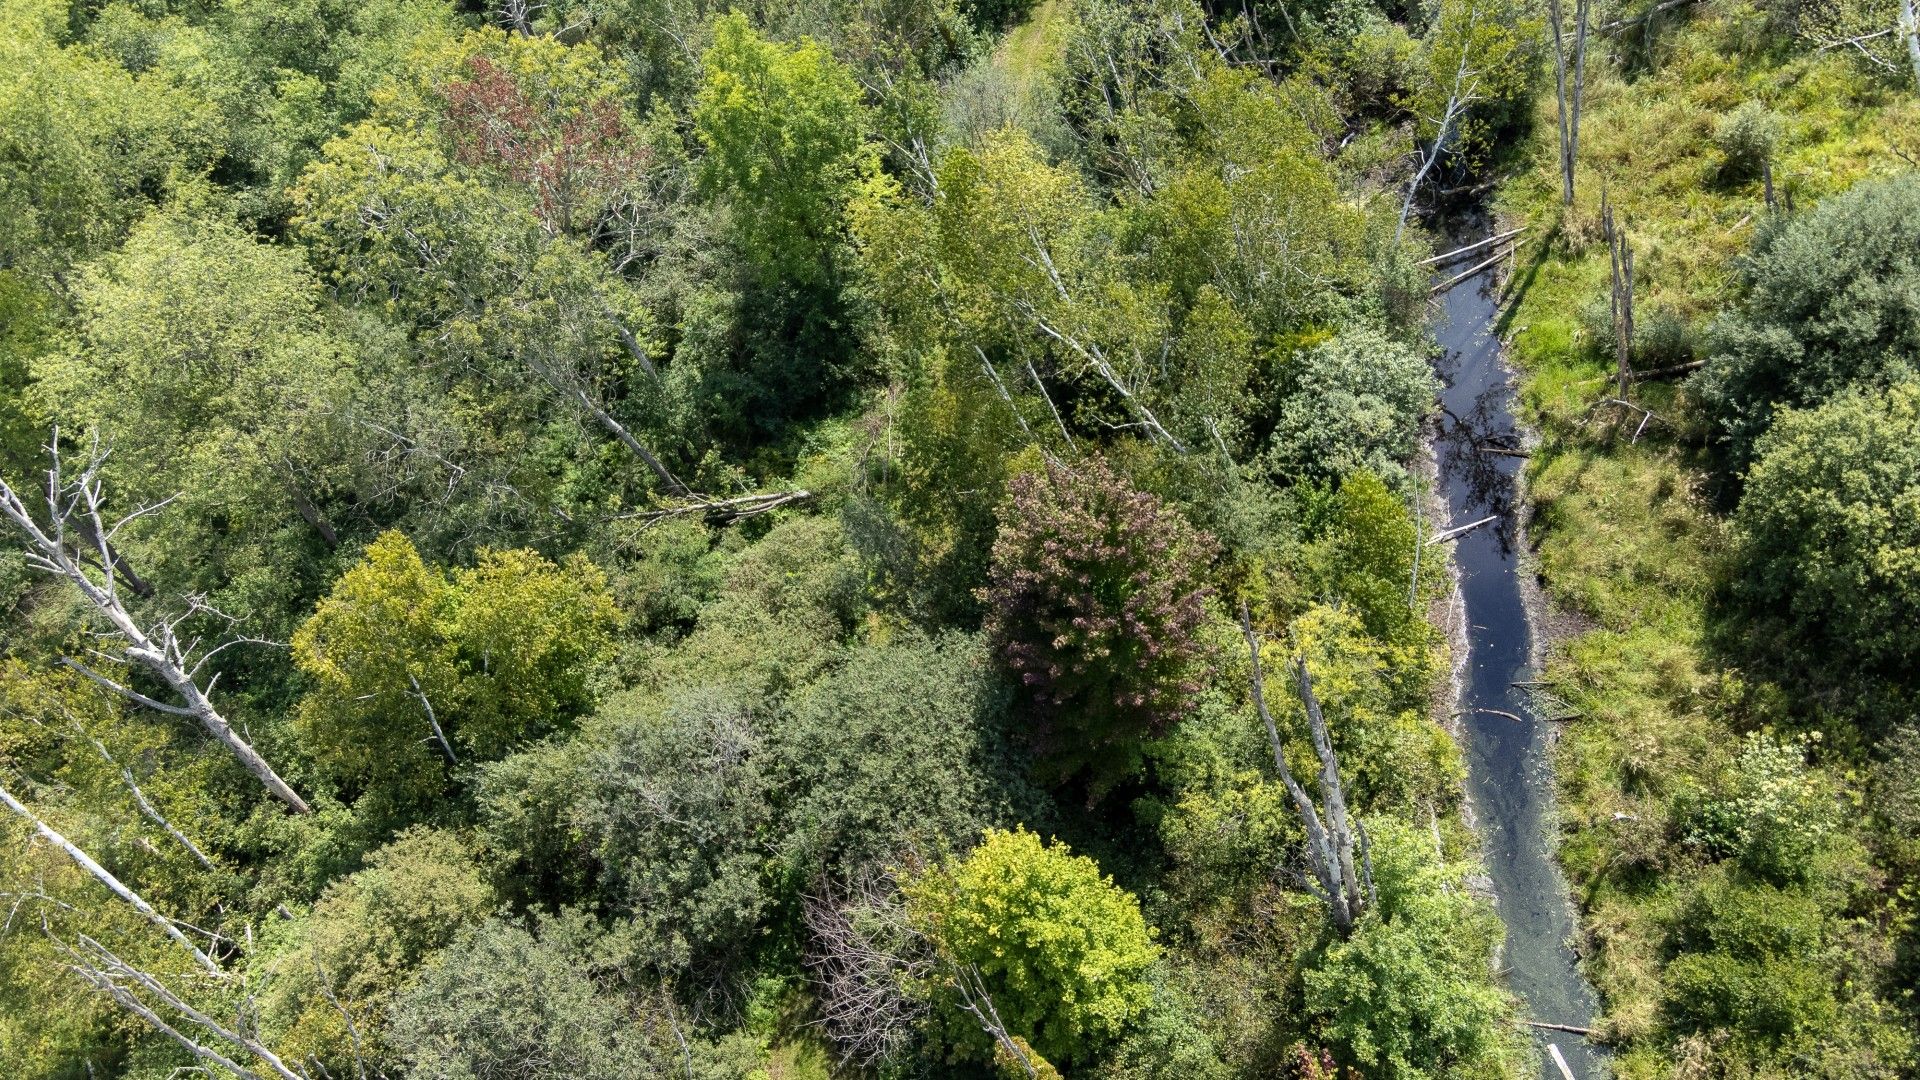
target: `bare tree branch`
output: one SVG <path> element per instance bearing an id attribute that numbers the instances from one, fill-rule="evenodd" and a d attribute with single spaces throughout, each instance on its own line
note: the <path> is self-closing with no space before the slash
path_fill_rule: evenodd
<path id="1" fill-rule="evenodd" d="M 77 670 L 129 699 L 166 712 L 194 717 L 276 796 L 300 813 L 311 813 L 311 808 L 271 767 L 260 754 L 231 727 L 196 681 L 188 657 L 194 645 L 183 645 L 176 632 L 185 618 L 213 610 L 200 601 L 190 601 L 188 610 L 173 620 L 144 629 L 122 603 L 111 569 L 96 581 L 78 562 L 66 539 L 71 522 L 83 536 L 93 537 L 105 567 L 117 565 L 102 518 L 104 484 L 99 472 L 108 455 L 96 446 L 87 466 L 70 482 L 62 475 L 56 429 L 48 447 L 52 462 L 47 477 L 46 497 L 51 525 L 43 529 L 14 490 L 0 479 L 0 512 L 26 536 L 29 564 L 72 585 L 111 626 L 122 644 L 117 659 L 143 667 L 166 683 L 186 704 L 172 707 L 74 665 Z"/>
<path id="2" fill-rule="evenodd" d="M 133 796 L 141 813 L 163 828 L 173 839 L 190 853 L 203 868 L 210 870 L 214 869 L 213 863 L 187 836 L 171 824 L 151 802 L 136 781 L 130 768 L 118 765 L 103 742 L 89 733 L 75 719 L 73 723 L 74 729 L 90 741 L 103 760 L 111 767 L 118 768 L 124 782 Z"/>

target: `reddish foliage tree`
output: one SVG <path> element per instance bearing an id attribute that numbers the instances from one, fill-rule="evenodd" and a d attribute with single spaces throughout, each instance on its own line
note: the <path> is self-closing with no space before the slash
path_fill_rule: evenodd
<path id="1" fill-rule="evenodd" d="M 551 232 L 572 231 L 615 196 L 646 163 L 647 152 L 629 128 L 616 99 L 602 96 L 577 104 L 554 99 L 556 95 L 532 93 L 508 69 L 484 56 L 469 59 L 466 78 L 452 80 L 445 88 L 445 114 L 457 162 L 472 168 L 497 168 L 511 181 L 532 191 L 540 221 Z"/>
<path id="2" fill-rule="evenodd" d="M 989 586 L 979 594 L 988 606 L 987 633 L 1033 698 L 1035 723 L 1030 735 L 1035 748 L 1050 758 L 1061 778 L 1088 769 L 1096 796 L 1138 764 L 1142 741 L 1160 736 L 1182 714 L 1200 687 L 1205 647 L 1196 637 L 1210 590 L 1201 578 L 1217 549 L 1214 540 L 1150 494 L 1137 491 L 1097 458 L 1074 470 L 1058 467 L 1015 478 L 993 550 Z"/>

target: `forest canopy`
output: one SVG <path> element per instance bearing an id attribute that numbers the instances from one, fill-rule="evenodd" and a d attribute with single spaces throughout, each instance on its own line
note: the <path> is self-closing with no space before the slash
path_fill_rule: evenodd
<path id="1" fill-rule="evenodd" d="M 1510 986 L 1472 809 L 1454 667 L 1465 662 L 1451 540 L 1433 447 L 1463 428 L 1437 401 L 1454 378 L 1429 316 L 1447 290 L 1535 241 L 1446 254 L 1531 182 L 1547 104 L 1568 101 L 1563 11 L 1525 1 L 825 0 L 821 2 L 328 0 L 0 0 L 0 907 L 0 1072 L 27 1080 L 682 1077 L 1523 1078 L 1542 1068 L 1526 1002 Z M 1913 724 L 1920 490 L 1913 175 L 1773 205 L 1779 157 L 1809 130 L 1786 101 L 1735 110 L 1701 137 L 1722 194 L 1766 184 L 1766 210 L 1724 305 L 1669 303 L 1633 322 L 1615 283 L 1600 341 L 1566 345 L 1618 392 L 1591 405 L 1712 477 L 1727 540 L 1711 569 L 1729 736 L 1710 770 L 1644 780 L 1663 800 L 1653 861 L 1676 865 L 1639 1028 L 1611 982 L 1595 1041 L 1702 1048 L 1696 1075 L 1787 1076 L 1826 1038 L 1820 1075 L 1912 1075 L 1914 1003 L 1885 989 L 1912 968 Z M 1579 36 L 1623 33 L 1594 64 L 1602 153 L 1621 97 L 1659 91 L 1660 48 L 1625 34 L 1677 5 L 1579 3 Z M 1873 4 L 1830 18 L 1739 2 L 1783 65 L 1851 32 L 1873 94 L 1897 95 Z M 1599 190 L 1564 148 L 1537 228 L 1543 261 L 1585 259 Z M 1870 789 L 1879 807 L 1858 827 L 1836 809 Z M 1514 465 L 1532 444 L 1472 446 Z"/>

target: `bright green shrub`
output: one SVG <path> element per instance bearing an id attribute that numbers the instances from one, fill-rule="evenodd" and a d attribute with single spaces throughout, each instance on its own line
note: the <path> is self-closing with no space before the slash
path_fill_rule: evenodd
<path id="1" fill-rule="evenodd" d="M 1284 373 L 1287 389 L 1277 408 L 1273 433 L 1265 457 L 1268 467 L 1285 478 L 1335 480 L 1361 469 L 1399 480 L 1418 443 L 1420 421 L 1432 408 L 1438 386 L 1425 355 L 1417 348 L 1375 329 L 1360 327 L 1347 330 L 1296 355 Z"/>
<path id="2" fill-rule="evenodd" d="M 1396 644 L 1424 642 L 1431 636 L 1420 603 L 1409 593 L 1414 584 L 1415 528 L 1408 506 L 1374 471 L 1349 473 L 1327 504 L 1305 553 L 1305 581 L 1316 594 L 1355 613 L 1377 640 Z M 1430 562 L 1422 569 L 1429 591 L 1439 586 L 1444 577 Z"/>
<path id="3" fill-rule="evenodd" d="M 1864 183 L 1761 235 L 1744 265 L 1747 298 L 1715 326 L 1715 355 L 1694 383 L 1723 438 L 1735 469 L 1746 466 L 1759 451 L 1758 442 L 1781 407 L 1814 407 L 1854 386 L 1882 388 L 1920 365 L 1920 317 L 1916 317 L 1916 295 L 1920 295 L 1920 173 Z"/>
<path id="4" fill-rule="evenodd" d="M 1502 933 L 1496 914 L 1464 887 L 1465 865 L 1434 863 L 1429 842 L 1411 827 L 1388 817 L 1368 818 L 1378 903 L 1358 922 L 1349 938 L 1331 943 L 1304 973 L 1305 1003 L 1327 1041 L 1343 1051 L 1343 1058 L 1369 1076 L 1401 1078 L 1454 1077 L 1516 1077 L 1524 1071 L 1525 1051 L 1512 1030 L 1513 1000 L 1493 983 L 1489 961 Z"/>
<path id="5" fill-rule="evenodd" d="M 1676 1022 L 1686 1029 L 1735 1028 L 1747 1037 L 1770 1041 L 1785 1040 L 1800 1032 L 1819 1033 L 1832 1023 L 1836 1012 L 1830 971 L 1816 960 L 1786 956 L 1771 956 L 1757 960 L 1743 960 L 1722 952 L 1684 954 L 1665 968 L 1665 1007 Z"/>
<path id="6" fill-rule="evenodd" d="M 1754 655 L 1814 686 L 1845 688 L 1856 698 L 1866 681 L 1889 680 L 1908 687 L 1920 662 L 1920 639 L 1911 630 L 1920 623 L 1920 382 L 1907 382 L 1880 394 L 1861 390 L 1816 409 L 1786 413 L 1762 442 L 1734 520 L 1736 575 L 1731 591 L 1734 610 L 1748 622 Z"/>
<path id="7" fill-rule="evenodd" d="M 1759 1047 L 1778 1047 L 1798 1037 L 1819 1038 L 1831 1033 L 1837 1011 L 1835 970 L 1821 957 L 1829 936 L 1828 915 L 1817 900 L 1801 891 L 1742 881 L 1738 875 L 1723 872 L 1707 875 L 1684 900 L 1667 943 L 1677 954 L 1665 969 L 1663 1006 L 1672 1021 L 1684 1030 L 1731 1029 Z"/>
<path id="8" fill-rule="evenodd" d="M 1710 849 L 1737 858 L 1746 869 L 1764 879 L 1786 883 L 1809 881 L 1817 872 L 1819 857 L 1838 830 L 1838 805 L 1829 789 L 1806 769 L 1806 744 L 1800 740 L 1781 742 L 1765 735 L 1750 734 L 1721 791 L 1701 808 L 1692 838 Z"/>
<path id="9" fill-rule="evenodd" d="M 1713 134 L 1714 146 L 1721 156 L 1721 174 L 1723 178 L 1736 181 L 1757 176 L 1772 156 L 1780 135 L 1780 117 L 1758 102 L 1749 100 L 1719 118 L 1716 122 Z"/>
<path id="10" fill-rule="evenodd" d="M 930 867 L 904 885 L 911 920 L 928 935 L 941 957 L 964 972 L 976 972 L 1008 1030 L 1023 1037 L 1052 1062 L 1081 1062 L 1126 1031 L 1150 1004 L 1152 993 L 1146 974 L 1160 954 L 1134 897 L 1102 875 L 1096 862 L 1022 829 L 1011 832 L 991 830 L 969 855 Z M 947 988 L 941 1001 L 954 1041 L 979 1057 L 988 1054 L 990 1039 L 958 1007 L 957 991 Z"/>
<path id="11" fill-rule="evenodd" d="M 560 567 L 528 551 L 483 552 L 477 567 L 446 576 L 425 564 L 406 537 L 390 530 L 369 546 L 361 562 L 342 576 L 293 638 L 294 661 L 312 683 L 296 714 L 296 725 L 309 752 L 335 777 L 353 787 L 371 785 L 416 795 L 432 792 L 442 781 L 441 765 L 451 744 L 455 754 L 492 759 L 563 725 L 588 703 L 585 674 L 605 647 L 616 616 L 599 571 L 578 555 Z"/>

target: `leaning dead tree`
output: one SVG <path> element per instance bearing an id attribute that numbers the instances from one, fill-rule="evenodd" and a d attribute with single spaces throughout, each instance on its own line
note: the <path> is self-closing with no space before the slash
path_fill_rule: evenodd
<path id="1" fill-rule="evenodd" d="M 1610 308 L 1615 340 L 1617 367 L 1618 397 L 1627 399 L 1633 373 L 1631 369 L 1631 347 L 1634 335 L 1633 304 L 1634 297 L 1633 252 L 1627 241 L 1623 228 L 1617 226 L 1610 202 L 1603 191 L 1601 218 L 1603 236 L 1609 248 L 1611 271 L 1611 287 Z"/>
<path id="2" fill-rule="evenodd" d="M 65 966 L 85 984 L 113 999 L 119 1006 L 183 1048 L 198 1062 L 220 1066 L 229 1074 L 249 1080 L 265 1080 L 261 1073 L 240 1063 L 251 1060 L 280 1080 L 312 1080 L 289 1066 L 250 1029 L 251 1004 L 236 1011 L 235 1019 L 228 1023 L 188 1000 L 150 971 L 134 965 L 88 934 L 76 934 L 76 945 L 61 940 L 45 922 L 42 929 L 67 958 Z M 0 803 L 26 821 L 40 839 L 61 851 L 68 859 L 161 932 L 193 961 L 197 981 L 245 994 L 242 980 L 222 967 L 217 959 L 182 932 L 184 924 L 157 911 L 148 901 L 0 786 Z"/>
<path id="3" fill-rule="evenodd" d="M 77 947 L 55 940 L 68 956 L 67 966 L 88 986 L 111 997 L 116 1003 L 183 1048 L 199 1062 L 216 1064 L 238 1077 L 262 1080 L 262 1074 L 239 1063 L 250 1059 L 281 1080 L 312 1080 L 309 1076 L 290 1067 L 251 1030 L 250 1008 L 239 1010 L 232 1024 L 193 1004 L 152 974 L 125 960 L 89 935 L 79 934 Z"/>
<path id="4" fill-rule="evenodd" d="M 1396 242 L 1402 236 L 1422 185 L 1442 155 L 1459 136 L 1459 128 L 1470 110 L 1484 95 L 1483 73 L 1473 65 L 1472 37 L 1480 12 L 1477 5 L 1470 5 L 1465 35 L 1460 44 L 1460 53 L 1449 94 L 1439 116 L 1424 118 L 1435 125 L 1435 134 L 1429 149 L 1421 156 L 1421 164 L 1409 185 L 1399 217 L 1395 236 Z"/>
<path id="5" fill-rule="evenodd" d="M 94 652 L 110 661 L 147 670 L 167 686 L 181 703 L 167 703 L 126 686 L 70 657 L 64 662 L 97 684 L 122 697 L 156 711 L 192 719 L 226 747 L 270 792 L 302 815 L 312 809 L 219 712 L 208 697 L 211 680 L 203 687 L 200 676 L 207 663 L 227 647 L 252 640 L 237 637 L 202 651 L 197 638 L 182 642 L 178 631 L 190 617 L 220 613 L 195 598 L 179 616 L 144 626 L 124 606 L 117 581 L 120 558 L 112 540 L 129 524 L 164 507 L 171 499 L 139 508 L 107 524 L 101 471 L 108 454 L 97 448 L 79 474 L 70 480 L 63 475 L 56 431 L 48 446 L 51 459 L 45 490 L 48 524 L 43 528 L 14 489 L 0 479 L 0 513 L 25 535 L 28 564 L 72 586 L 111 628 L 98 637 L 115 645 Z M 89 574 L 87 564 L 96 560 L 102 571 Z"/>
<path id="6" fill-rule="evenodd" d="M 1559 155 L 1564 205 L 1572 206 L 1575 192 L 1575 167 L 1584 85 L 1584 69 L 1589 23 L 1590 0 L 1575 0 L 1570 64 L 1562 0 L 1547 0 L 1554 43 L 1559 133 Z"/>
<path id="7" fill-rule="evenodd" d="M 4 787 L 0 785 L 0 803 L 26 821 L 40 838 L 58 849 L 80 868 L 166 935 L 193 958 L 197 966 L 210 975 L 220 976 L 223 972 L 213 959 L 184 935 L 174 921 L 162 915 L 137 893 L 35 814 Z"/>
<path id="8" fill-rule="evenodd" d="M 1308 860 L 1314 876 L 1307 885 L 1327 904 L 1335 925 L 1344 934 L 1350 931 L 1362 912 L 1375 901 L 1368 840 L 1363 826 L 1349 815 L 1334 748 L 1304 660 L 1296 657 L 1293 665 L 1299 695 L 1305 710 L 1312 742 L 1321 767 L 1317 778 L 1322 807 L 1316 807 L 1304 787 L 1296 780 L 1287 763 L 1284 746 L 1276 724 L 1265 702 L 1259 637 L 1253 629 L 1249 609 L 1243 601 L 1240 615 L 1251 664 L 1251 691 L 1253 702 L 1266 730 L 1279 775 L 1304 824 L 1308 840 Z M 1356 845 L 1360 859 L 1356 867 Z"/>

